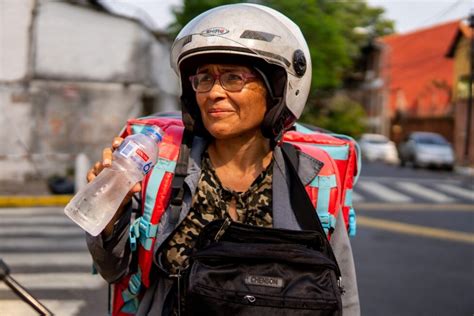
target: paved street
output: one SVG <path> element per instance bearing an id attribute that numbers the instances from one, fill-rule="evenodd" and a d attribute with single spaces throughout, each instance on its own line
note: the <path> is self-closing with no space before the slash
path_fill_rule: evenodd
<path id="1" fill-rule="evenodd" d="M 365 164 L 355 192 L 355 205 L 358 216 L 358 235 L 352 239 L 354 255 L 356 261 L 363 315 L 473 315 L 474 303 L 469 294 L 474 290 L 474 195 L 472 178 L 444 171 L 418 170 L 376 164 Z M 57 315 L 105 315 L 107 310 L 107 287 L 100 277 L 91 275 L 91 261 L 84 242 L 83 232 L 64 216 L 61 208 L 46 207 L 42 208 L 12 208 L 0 209 L 0 256 L 10 265 L 13 277 L 27 288 Z M 5 286 L 0 284 L 0 315 L 36 315 L 29 307 L 21 302 Z"/>
<path id="2" fill-rule="evenodd" d="M 46 208 L 10 208 L 0 209 L 0 256 L 10 267 L 12 277 L 25 287 L 49 309 L 53 311 L 55 315 L 107 315 L 107 297 L 108 293 L 106 283 L 98 276 L 91 274 L 92 261 L 86 248 L 83 231 L 64 216 L 62 208 L 44 207 Z M 4 284 L 0 283 L 0 316 L 22 316 L 37 315 L 29 306 L 19 300 Z"/>
<path id="3" fill-rule="evenodd" d="M 474 311 L 474 302 L 469 294 L 474 290 L 474 186 L 472 178 L 444 171 L 394 167 L 375 163 L 365 165 L 356 190 L 357 194 L 356 209 L 358 216 L 358 227 L 357 236 L 351 240 L 356 264 L 362 311 L 363 316 L 394 315 L 472 315 Z"/>

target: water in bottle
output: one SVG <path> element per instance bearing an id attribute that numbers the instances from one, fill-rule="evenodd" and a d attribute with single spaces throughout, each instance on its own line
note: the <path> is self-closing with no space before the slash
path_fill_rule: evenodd
<path id="1" fill-rule="evenodd" d="M 94 180 L 89 183 L 78 192 L 68 204 L 63 212 L 77 224 L 91 235 L 96 236 L 101 232 L 114 216 L 124 199 L 126 195 L 136 183 L 140 181 L 149 172 L 156 162 L 158 154 L 158 144 L 162 138 L 162 132 L 160 128 L 156 126 L 144 128 L 142 133 L 134 134 L 126 137 L 119 148 L 114 152 L 112 164 L 110 168 L 104 168 Z"/>

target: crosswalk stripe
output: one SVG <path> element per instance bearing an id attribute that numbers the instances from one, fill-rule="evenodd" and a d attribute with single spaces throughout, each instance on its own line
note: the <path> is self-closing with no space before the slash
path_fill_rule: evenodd
<path id="1" fill-rule="evenodd" d="M 26 216 L 4 217 L 0 218 L 0 225 L 9 224 L 7 225 L 25 224 L 34 223 L 35 225 L 54 224 L 70 224 L 71 226 L 75 225 L 71 220 L 64 215 L 57 214 L 59 215 L 34 216 Z"/>
<path id="2" fill-rule="evenodd" d="M 437 191 L 432 190 L 427 188 L 422 185 L 416 183 L 406 182 L 397 182 L 396 185 L 399 188 L 412 194 L 419 196 L 428 200 L 434 201 L 440 203 L 446 203 L 453 202 L 454 199 Z"/>
<path id="3" fill-rule="evenodd" d="M 11 277 L 28 289 L 35 290 L 54 290 L 77 289 L 98 289 L 107 283 L 98 275 L 93 275 L 90 273 L 81 273 L 73 272 L 69 273 L 59 272 L 57 273 L 25 273 L 11 274 Z M 0 283 L 0 291 L 7 291 L 10 289 L 5 285 Z"/>
<path id="4" fill-rule="evenodd" d="M 448 184 L 438 184 L 435 186 L 442 190 L 449 193 L 466 199 L 473 200 L 474 200 L 474 191 L 472 190 L 465 189 L 455 186 Z"/>
<path id="5" fill-rule="evenodd" d="M 0 226 L 0 236 L 12 236 L 23 235 L 27 234 L 30 235 L 32 234 L 46 236 L 84 236 L 84 232 L 79 228 L 72 227 L 68 227 L 46 226 L 42 225 L 40 226 L 33 226 L 11 227 L 13 226 L 4 227 Z"/>
<path id="6" fill-rule="evenodd" d="M 59 316 L 71 316 L 78 315 L 81 308 L 87 303 L 83 300 L 40 300 L 41 304 L 47 307 L 54 315 Z M 1 315 L 8 316 L 34 316 L 38 314 L 27 304 L 21 301 L 17 300 L 0 300 L 0 309 Z"/>
<path id="7" fill-rule="evenodd" d="M 373 181 L 368 181 L 364 182 L 357 183 L 359 189 L 366 191 L 382 200 L 393 202 L 402 202 L 404 203 L 413 201 L 410 197 L 393 190 L 385 186 Z"/>
<path id="8" fill-rule="evenodd" d="M 11 207 L 9 208 L 0 208 L 0 215 L 16 215 L 20 216 L 31 215 L 43 215 L 50 214 L 48 215 L 60 214 L 64 214 L 63 211 L 64 207 L 38 207 L 20 208 L 16 207 L 12 208 Z"/>
<path id="9" fill-rule="evenodd" d="M 364 200 L 364 197 L 361 195 L 353 191 L 352 194 L 352 198 L 354 202 L 359 202 Z"/>
<path id="10" fill-rule="evenodd" d="M 11 250 L 55 250 L 53 251 L 64 250 L 68 251 L 75 250 L 81 250 L 86 248 L 85 238 L 70 238 L 64 240 L 60 238 L 46 238 L 42 237 L 34 238 L 21 238 L 9 237 L 3 238 L 2 236 L 2 241 L 0 244 L 0 253 Z"/>
<path id="11" fill-rule="evenodd" d="M 92 263 L 91 255 L 86 251 L 81 252 L 59 252 L 37 253 L 33 252 L 23 253 L 1 253 L 0 255 L 5 262 L 11 267 L 20 266 L 38 267 L 47 266 L 79 266 L 89 268 L 91 267 Z"/>

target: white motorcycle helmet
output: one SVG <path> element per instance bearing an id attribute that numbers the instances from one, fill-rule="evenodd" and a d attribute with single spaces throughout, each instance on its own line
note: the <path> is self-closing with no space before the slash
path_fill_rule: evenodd
<path id="1" fill-rule="evenodd" d="M 245 64 L 257 70 L 261 75 L 269 91 L 270 98 L 267 111 L 262 126 L 262 131 L 265 136 L 273 140 L 278 140 L 284 130 L 292 126 L 302 113 L 309 93 L 312 73 L 310 53 L 305 40 L 298 26 L 287 17 L 275 10 L 261 5 L 251 4 L 234 4 L 216 7 L 201 14 L 188 23 L 178 35 L 173 44 L 171 54 L 171 66 L 180 78 L 182 92 L 181 94 L 183 117 L 186 128 L 202 135 L 206 134 L 195 98 L 195 94 L 188 77 L 194 74 L 198 66 L 204 63 L 228 63 Z"/>

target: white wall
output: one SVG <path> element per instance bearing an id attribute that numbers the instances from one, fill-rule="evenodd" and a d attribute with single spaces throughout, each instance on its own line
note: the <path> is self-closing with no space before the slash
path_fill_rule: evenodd
<path id="1" fill-rule="evenodd" d="M 179 85 L 178 78 L 170 66 L 170 57 L 171 43 L 161 43 L 157 42 L 152 47 L 152 56 L 150 64 L 150 69 L 151 75 L 156 81 L 156 85 L 158 89 L 157 97 L 159 106 L 158 111 L 175 111 L 179 109 L 178 99 Z"/>
<path id="2" fill-rule="evenodd" d="M 47 2 L 39 5 L 35 28 L 35 73 L 37 77 L 51 79 L 63 78 L 94 81 L 151 83 L 148 69 L 150 45 L 154 41 L 152 35 L 135 22 L 114 16 L 88 8 L 59 2 Z"/>
<path id="3" fill-rule="evenodd" d="M 136 22 L 97 11 L 90 7 L 74 5 L 66 2 L 38 0 L 36 15 L 32 21 L 32 10 L 35 0 L 0 0 L 0 167 L 0 180 L 23 180 L 30 177 L 37 177 L 37 170 L 45 177 L 55 174 L 65 174 L 66 170 L 73 167 L 75 156 L 84 151 L 93 162 L 99 159 L 102 150 L 122 128 L 128 118 L 140 116 L 142 108 L 141 99 L 144 94 L 156 97 L 157 110 L 164 111 L 177 109 L 177 79 L 169 65 L 169 42 L 159 41 L 148 31 Z"/>
<path id="4" fill-rule="evenodd" d="M 23 0 L 19 1 L 11 0 L 0 0 L 0 82 L 5 81 L 10 82 L 24 79 L 28 72 L 29 34 L 29 30 L 32 18 L 32 12 L 34 5 L 34 0 Z"/>

